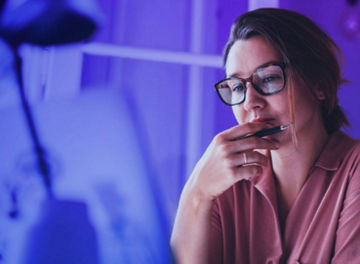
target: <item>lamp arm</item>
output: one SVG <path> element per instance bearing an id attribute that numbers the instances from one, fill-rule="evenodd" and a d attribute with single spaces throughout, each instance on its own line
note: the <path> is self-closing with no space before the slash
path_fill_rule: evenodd
<path id="1" fill-rule="evenodd" d="M 52 185 L 51 170 L 48 163 L 46 159 L 46 152 L 39 138 L 39 135 L 36 128 L 32 112 L 25 94 L 23 81 L 22 68 L 22 59 L 19 53 L 18 46 L 11 46 L 14 57 L 14 64 L 21 102 L 22 108 L 24 112 L 30 135 L 33 143 L 37 161 L 38 168 L 43 180 L 48 197 L 52 199 L 54 196 Z"/>

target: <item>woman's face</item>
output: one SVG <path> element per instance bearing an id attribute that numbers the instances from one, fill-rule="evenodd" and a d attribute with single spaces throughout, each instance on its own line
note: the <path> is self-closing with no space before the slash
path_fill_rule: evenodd
<path id="1" fill-rule="evenodd" d="M 231 108 L 239 124 L 243 124 L 249 122 L 264 122 L 270 127 L 290 124 L 291 122 L 289 111 L 288 88 L 286 84 L 283 90 L 275 94 L 266 96 L 262 95 L 255 90 L 249 82 L 247 84 L 246 97 L 244 102 Z M 227 77 L 233 76 L 246 79 L 256 70 L 261 66 L 269 62 L 282 62 L 281 56 L 273 47 L 273 46 L 260 36 L 256 36 L 245 40 L 237 40 L 230 49 L 227 59 L 226 66 L 226 73 Z M 302 86 L 295 82 L 294 92 L 295 110 L 294 110 L 297 134 L 301 133 L 314 128 L 313 125 L 317 125 L 322 124 L 320 112 L 317 101 L 307 88 Z M 291 141 L 289 129 L 281 133 L 270 136 L 273 138 L 282 141 L 286 139 Z"/>

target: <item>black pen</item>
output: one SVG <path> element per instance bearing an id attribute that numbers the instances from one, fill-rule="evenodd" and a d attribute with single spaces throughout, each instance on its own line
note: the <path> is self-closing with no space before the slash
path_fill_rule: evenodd
<path id="1" fill-rule="evenodd" d="M 255 136 L 256 137 L 260 138 L 265 136 L 274 134 L 282 131 L 290 127 L 290 125 L 282 125 L 280 126 L 275 127 L 268 129 L 262 130 L 255 133 L 246 135 L 240 138 L 241 139 L 243 139 Z"/>

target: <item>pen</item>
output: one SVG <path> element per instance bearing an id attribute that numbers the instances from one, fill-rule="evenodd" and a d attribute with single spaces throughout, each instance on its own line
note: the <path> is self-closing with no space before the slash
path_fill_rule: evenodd
<path id="1" fill-rule="evenodd" d="M 282 131 L 290 127 L 290 125 L 282 125 L 273 128 L 262 130 L 255 133 L 246 135 L 240 138 L 241 139 L 243 139 L 255 136 L 256 137 L 263 137 L 265 136 L 274 134 Z"/>

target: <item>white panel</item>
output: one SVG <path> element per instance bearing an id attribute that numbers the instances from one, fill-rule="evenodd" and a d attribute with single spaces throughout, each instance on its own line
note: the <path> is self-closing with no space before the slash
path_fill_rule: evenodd
<path id="1" fill-rule="evenodd" d="M 46 99 L 55 98 L 70 98 L 74 97 L 78 95 L 80 91 L 81 78 L 82 66 L 82 56 L 81 45 L 74 44 L 76 45 L 70 45 L 53 48 L 52 47 L 50 51 L 49 62 L 49 66 L 48 73 L 46 77 L 46 87 L 44 95 Z"/>
<path id="2" fill-rule="evenodd" d="M 200 153 L 201 141 L 201 136 L 202 100 L 202 90 L 203 85 L 202 78 L 202 69 L 198 66 L 192 66 L 190 70 L 188 96 L 189 103 L 187 121 L 187 129 L 186 166 L 186 175 L 190 175 L 193 168 Z M 202 30 L 204 5 L 203 0 L 192 0 L 191 33 L 190 39 L 191 43 L 191 52 L 196 53 L 201 53 L 203 43 L 203 34 Z"/>
<path id="3" fill-rule="evenodd" d="M 25 92 L 29 101 L 34 102 L 40 101 L 43 97 L 44 76 L 48 73 L 48 51 L 47 49 L 29 45 L 23 45 L 19 51 L 22 58 L 24 84 Z"/>
<path id="4" fill-rule="evenodd" d="M 126 58 L 144 60 L 163 62 L 191 65 L 196 65 L 201 66 L 221 68 L 222 66 L 222 57 L 217 55 L 205 55 L 186 52 L 180 52 L 164 50 L 147 49 L 135 47 L 115 45 L 111 44 L 97 43 L 91 43 L 83 45 L 82 51 L 86 54 L 96 55 L 101 56 L 108 56 L 122 58 Z"/>
<path id="5" fill-rule="evenodd" d="M 81 45 L 67 45 L 54 47 L 42 48 L 28 45 L 24 45 L 20 51 L 23 59 L 23 63 L 24 85 L 28 99 L 32 102 L 37 102 L 46 99 L 50 99 L 71 98 L 78 95 L 80 87 L 82 66 L 82 56 Z"/>

